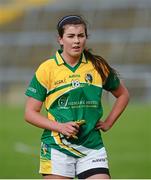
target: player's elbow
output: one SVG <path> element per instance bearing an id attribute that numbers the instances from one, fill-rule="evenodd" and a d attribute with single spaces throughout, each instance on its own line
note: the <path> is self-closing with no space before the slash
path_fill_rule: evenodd
<path id="1" fill-rule="evenodd" d="M 31 115 L 31 111 L 27 109 L 25 109 L 24 118 L 25 121 L 29 123 L 30 123 Z"/>
<path id="2" fill-rule="evenodd" d="M 127 88 L 125 88 L 124 93 L 125 98 L 127 102 L 127 104 L 128 104 L 130 100 L 130 96 L 129 92 Z"/>

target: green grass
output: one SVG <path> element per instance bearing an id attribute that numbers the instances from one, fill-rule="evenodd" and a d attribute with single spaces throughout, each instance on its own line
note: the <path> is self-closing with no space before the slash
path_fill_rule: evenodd
<path id="1" fill-rule="evenodd" d="M 129 179 L 144 179 L 151 178 L 151 170 L 150 172 L 151 164 L 151 109 L 151 105 L 148 105 L 140 104 L 138 105 L 129 105 L 128 107 L 117 122 L 109 132 L 103 134 L 104 140 L 105 145 L 108 153 L 110 169 L 112 177 L 112 178 Z"/>
<path id="2" fill-rule="evenodd" d="M 103 133 L 104 143 L 106 147 L 108 153 L 110 169 L 111 174 L 112 178 L 119 179 L 144 179 L 151 178 L 151 174 L 150 170 L 151 164 L 151 122 L 151 105 L 138 104 L 140 105 L 129 105 L 124 113 L 115 125 L 109 132 Z M 13 179 L 42 178 L 38 173 L 39 165 L 39 160 L 40 138 L 42 130 L 28 124 L 23 120 L 24 112 L 23 107 L 10 107 L 2 105 L 0 107 L 0 178 L 4 179 L 15 178 Z M 105 109 L 108 113 L 107 105 Z"/>
<path id="3" fill-rule="evenodd" d="M 0 106 L 0 117 L 1 115 L 0 122 L 0 148 L 0 178 L 22 178 L 20 179 L 27 178 L 25 179 L 32 178 L 41 178 L 41 176 L 37 173 L 39 165 L 39 154 L 40 140 L 39 142 L 40 136 L 42 131 L 39 129 L 26 123 L 24 120 L 24 115 L 23 106 L 22 108 L 16 107 Z"/>

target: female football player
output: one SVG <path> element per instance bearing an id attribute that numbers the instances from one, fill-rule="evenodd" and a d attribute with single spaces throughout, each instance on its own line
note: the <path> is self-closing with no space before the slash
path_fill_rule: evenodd
<path id="1" fill-rule="evenodd" d="M 26 121 L 40 128 L 44 129 L 41 139 L 40 168 L 40 172 L 45 179 L 70 179 L 77 177 L 80 179 L 109 179 L 110 177 L 107 155 L 101 136 L 101 131 L 107 131 L 112 128 L 113 125 L 127 106 L 129 99 L 129 94 L 127 89 L 124 84 L 119 78 L 115 70 L 109 65 L 105 59 L 98 55 L 95 55 L 86 48 L 86 42 L 88 37 L 87 26 L 83 18 L 78 15 L 69 15 L 60 19 L 57 26 L 58 34 L 58 41 L 60 45 L 60 48 L 55 55 L 41 64 L 35 73 L 27 89 L 26 94 L 28 96 L 25 111 L 25 117 Z M 102 91 L 104 90 L 109 91 L 115 98 L 115 102 L 111 110 L 106 119 L 102 120 L 103 110 L 101 103 Z M 40 113 L 43 103 L 48 113 L 47 118 Z"/>

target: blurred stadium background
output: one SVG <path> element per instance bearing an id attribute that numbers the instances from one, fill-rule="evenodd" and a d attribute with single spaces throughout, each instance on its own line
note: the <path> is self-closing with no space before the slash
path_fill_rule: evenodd
<path id="1" fill-rule="evenodd" d="M 39 140 L 41 131 L 29 127 L 23 123 L 23 108 L 25 100 L 24 92 L 34 72 L 40 63 L 51 56 L 55 51 L 59 47 L 56 40 L 56 25 L 59 19 L 62 15 L 73 14 L 79 14 L 85 17 L 88 22 L 89 32 L 88 47 L 93 49 L 95 53 L 102 55 L 112 66 L 118 70 L 122 78 L 125 82 L 130 92 L 131 98 L 130 107 L 122 118 L 127 120 L 118 124 L 105 138 L 107 142 L 112 140 L 115 141 L 119 138 L 119 133 L 129 144 L 119 146 L 115 156 L 114 151 L 116 146 L 113 144 L 109 151 L 111 154 L 113 178 L 151 178 L 149 167 L 151 167 L 151 147 L 149 129 L 151 115 L 150 111 L 151 105 L 151 15 L 151 0 L 25 0 L 0 0 L 0 115 L 1 123 L 0 132 L 1 138 L 0 161 L 0 178 L 39 178 L 40 176 L 36 175 L 38 166 L 38 152 Z M 123 150 L 128 146 L 132 146 L 136 143 L 132 154 L 124 156 L 123 163 L 121 158 L 117 160 L 118 152 L 121 156 Z M 130 159 L 135 155 L 133 162 L 128 162 L 124 165 L 125 158 Z M 105 96 L 110 103 L 110 97 L 107 93 Z M 14 160 L 21 158 L 15 165 Z M 119 172 L 119 165 L 124 168 Z M 122 131 L 117 129 L 123 127 Z M 106 146 L 111 146 L 108 142 Z M 146 168 L 142 170 L 142 165 Z M 140 151 L 140 145 L 143 149 Z M 13 155 L 9 154 L 14 151 Z M 142 140 L 144 144 L 141 146 Z M 135 168 L 137 164 L 139 167 Z M 118 140 L 115 144 L 118 144 Z M 135 153 L 139 148 L 139 151 Z"/>

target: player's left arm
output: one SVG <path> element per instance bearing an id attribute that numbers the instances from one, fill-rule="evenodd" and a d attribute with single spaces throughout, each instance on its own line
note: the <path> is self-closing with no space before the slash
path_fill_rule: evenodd
<path id="1" fill-rule="evenodd" d="M 98 129 L 102 129 L 100 130 L 106 131 L 110 129 L 119 117 L 126 107 L 129 101 L 129 93 L 123 82 L 120 82 L 120 83 L 117 89 L 116 89 L 112 91 L 110 91 L 112 94 L 116 99 L 116 100 L 109 114 L 105 120 L 106 121 L 101 121 L 101 120 L 97 123 L 96 128 Z"/>

